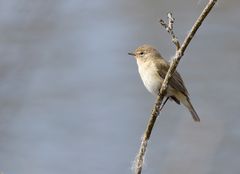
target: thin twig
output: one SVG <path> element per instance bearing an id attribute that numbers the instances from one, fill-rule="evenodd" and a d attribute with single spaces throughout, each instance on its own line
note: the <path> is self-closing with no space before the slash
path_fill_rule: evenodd
<path id="1" fill-rule="evenodd" d="M 172 15 L 173 14 L 169 12 L 167 15 L 168 17 L 168 25 L 166 22 L 165 23 L 163 19 L 160 19 L 159 23 L 160 21 L 160 23 L 166 30 L 170 35 L 172 37 L 172 41 L 175 45 L 176 46 L 176 50 L 178 50 L 180 48 L 180 44 L 175 34 L 174 35 L 173 25 L 175 20 Z"/>
<path id="2" fill-rule="evenodd" d="M 157 97 L 156 101 L 149 120 L 147 126 L 147 127 L 142 138 L 142 140 L 140 148 L 135 160 L 135 164 L 134 168 L 135 174 L 141 174 L 144 161 L 144 156 L 146 151 L 147 145 L 149 139 L 154 125 L 158 115 L 160 111 L 159 110 L 162 103 L 162 101 L 166 93 L 168 83 L 176 68 L 187 47 L 194 36 L 196 32 L 201 25 L 203 21 L 209 13 L 217 1 L 218 0 L 209 0 L 209 2 L 204 9 L 201 14 L 196 21 L 191 30 L 185 39 L 183 43 L 179 49 L 177 49 L 176 53 L 173 60 L 171 61 L 170 68 L 169 68 L 162 85 L 158 96 Z"/>

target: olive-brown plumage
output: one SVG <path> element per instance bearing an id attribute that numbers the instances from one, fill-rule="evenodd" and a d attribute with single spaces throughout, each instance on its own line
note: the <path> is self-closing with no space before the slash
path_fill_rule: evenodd
<path id="1" fill-rule="evenodd" d="M 144 84 L 148 91 L 155 95 L 158 95 L 160 89 L 166 74 L 169 68 L 169 64 L 161 55 L 155 48 L 149 45 L 143 45 L 138 48 L 132 53 L 129 53 L 129 55 L 133 55 L 136 59 L 139 73 Z M 191 114 L 195 122 L 196 121 L 200 121 L 200 119 L 197 114 L 190 101 L 189 94 L 185 86 L 181 76 L 176 70 L 169 82 L 169 84 L 167 90 L 167 96 L 174 100 L 178 104 L 182 103 L 185 107 L 187 107 Z"/>

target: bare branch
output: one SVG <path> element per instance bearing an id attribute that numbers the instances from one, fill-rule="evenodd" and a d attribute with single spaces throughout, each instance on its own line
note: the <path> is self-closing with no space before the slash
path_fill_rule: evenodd
<path id="1" fill-rule="evenodd" d="M 167 14 L 168 18 L 168 23 L 169 21 L 168 26 L 171 31 L 172 29 L 173 31 L 173 24 L 175 20 L 173 17 L 171 12 L 170 12 Z"/>
<path id="2" fill-rule="evenodd" d="M 180 48 L 180 44 L 175 34 L 174 35 L 173 26 L 175 19 L 173 17 L 171 12 L 170 12 L 167 14 L 168 18 L 168 25 L 166 22 L 165 23 L 163 19 L 160 19 L 159 23 L 160 21 L 160 23 L 166 30 L 170 35 L 172 37 L 172 41 L 175 45 L 176 46 L 176 50 L 178 50 Z"/>
<path id="3" fill-rule="evenodd" d="M 196 21 L 191 30 L 185 39 L 183 43 L 176 52 L 174 58 L 171 62 L 170 67 L 166 75 L 157 98 L 155 104 L 148 122 L 147 127 L 142 138 L 142 140 L 140 148 L 135 160 L 134 170 L 135 174 L 141 174 L 144 161 L 144 156 L 147 148 L 147 144 L 149 139 L 151 135 L 152 130 L 158 115 L 159 115 L 161 105 L 167 89 L 168 83 L 175 70 L 187 47 L 194 36 L 196 32 L 217 1 L 218 0 L 209 0 L 209 2 L 204 9 L 201 14 Z M 170 31 L 174 27 L 170 26 L 173 24 L 168 25 L 162 20 L 160 20 L 161 25 L 168 31 L 167 29 L 168 27 Z M 172 18 L 172 15 L 170 15 L 169 19 L 169 20 L 174 21 L 174 19 L 170 19 L 171 16 Z M 173 39 L 174 38 L 172 34 L 170 33 Z M 175 44 L 176 48 L 178 46 L 173 42 Z"/>

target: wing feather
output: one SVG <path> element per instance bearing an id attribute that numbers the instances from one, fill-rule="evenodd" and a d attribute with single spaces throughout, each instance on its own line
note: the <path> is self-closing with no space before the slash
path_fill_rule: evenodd
<path id="1" fill-rule="evenodd" d="M 175 71 L 172 77 L 169 82 L 169 85 L 173 88 L 179 91 L 187 97 L 188 97 L 188 92 L 185 86 L 181 76 L 177 71 Z M 159 59 L 156 61 L 156 65 L 158 70 L 158 74 L 164 79 L 167 72 L 169 68 L 169 63 L 167 62 L 163 59 Z"/>

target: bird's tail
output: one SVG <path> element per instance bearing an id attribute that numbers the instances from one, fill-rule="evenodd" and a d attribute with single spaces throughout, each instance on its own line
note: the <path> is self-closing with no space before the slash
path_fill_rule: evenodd
<path id="1" fill-rule="evenodd" d="M 179 96 L 180 98 L 180 102 L 183 103 L 184 106 L 187 107 L 192 116 L 194 120 L 194 121 L 199 122 L 200 122 L 200 119 L 194 108 L 191 103 L 189 98 L 181 93 Z"/>
<path id="2" fill-rule="evenodd" d="M 194 121 L 199 122 L 200 122 L 200 119 L 194 108 L 191 103 L 189 97 L 188 99 L 187 96 L 185 101 L 183 101 L 183 103 L 188 109 L 192 116 L 194 120 Z"/>
<path id="3" fill-rule="evenodd" d="M 199 122 L 200 122 L 200 119 L 198 115 L 192 105 L 189 99 L 188 100 L 188 106 L 187 107 L 192 116 L 194 120 L 194 121 Z"/>

